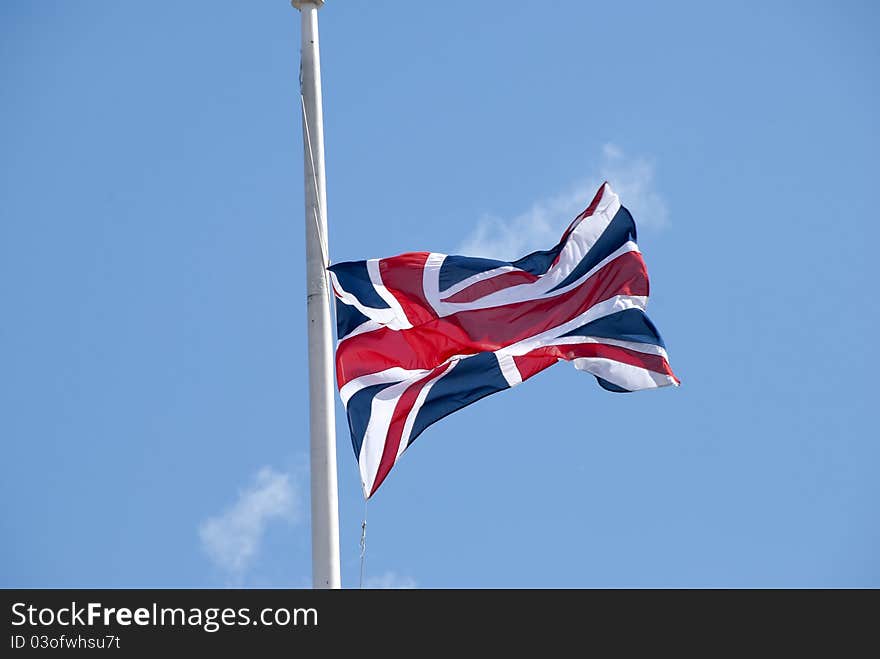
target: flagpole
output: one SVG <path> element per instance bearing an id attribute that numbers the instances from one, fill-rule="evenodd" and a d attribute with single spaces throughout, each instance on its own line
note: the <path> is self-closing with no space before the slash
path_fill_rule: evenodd
<path id="1" fill-rule="evenodd" d="M 325 167 L 320 62 L 317 12 L 325 0 L 291 0 L 291 4 L 301 12 L 301 82 L 304 154 L 308 340 L 309 368 L 312 567 L 314 588 L 340 588 L 340 570 L 333 375 L 333 350 L 329 291 L 326 269 L 328 262 Z"/>

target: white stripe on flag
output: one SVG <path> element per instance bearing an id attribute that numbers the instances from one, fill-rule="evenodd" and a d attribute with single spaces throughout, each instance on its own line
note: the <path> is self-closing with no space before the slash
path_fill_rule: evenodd
<path id="1" fill-rule="evenodd" d="M 356 327 L 343 337 L 337 337 L 337 346 L 342 342 L 363 333 L 374 331 L 383 327 L 382 325 L 374 320 L 369 319 Z"/>
<path id="2" fill-rule="evenodd" d="M 344 406 L 347 406 L 349 399 L 357 392 L 366 387 L 379 384 L 399 382 L 405 380 L 413 380 L 429 373 L 431 369 L 419 369 L 411 370 L 398 367 L 393 367 L 382 371 L 361 376 L 351 380 L 341 387 L 339 392 Z"/>
<path id="3" fill-rule="evenodd" d="M 516 386 L 522 382 L 522 377 L 511 355 L 495 353 L 495 355 L 502 373 L 509 386 L 512 387 Z"/>
<path id="4" fill-rule="evenodd" d="M 604 358 L 589 357 L 572 359 L 573 365 L 579 370 L 591 373 L 625 389 L 632 391 L 654 388 L 670 385 L 677 385 L 675 379 L 668 375 L 659 373 L 640 367 Z"/>
<path id="5" fill-rule="evenodd" d="M 334 272 L 330 271 L 331 281 L 336 297 L 344 303 L 354 307 L 368 318 L 383 326 L 394 322 L 395 311 L 392 309 L 379 309 L 365 306 L 357 299 L 355 295 L 345 290 Z"/>
<path id="6" fill-rule="evenodd" d="M 558 258 L 558 263 L 541 279 L 546 281 L 545 291 L 549 290 L 563 281 L 576 267 L 583 259 L 609 225 L 621 207 L 618 197 L 606 183 L 602 188 L 602 196 L 592 215 L 581 219 L 571 232 Z"/>
<path id="7" fill-rule="evenodd" d="M 389 329 L 398 330 L 410 329 L 412 325 L 395 296 L 386 288 L 383 282 L 379 266 L 379 259 L 371 259 L 366 261 L 367 270 L 374 288 L 380 297 L 390 306 L 394 313 L 394 322 L 386 323 Z"/>

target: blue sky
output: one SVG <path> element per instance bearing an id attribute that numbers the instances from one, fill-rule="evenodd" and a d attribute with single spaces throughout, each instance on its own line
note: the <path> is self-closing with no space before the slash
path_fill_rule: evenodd
<path id="1" fill-rule="evenodd" d="M 879 323 L 869 254 L 878 237 L 876 204 L 880 142 L 880 11 L 870 2 L 487 2 L 415 3 L 329 1 L 321 13 L 331 258 L 337 261 L 383 256 L 410 250 L 481 250 L 512 259 L 552 243 L 606 176 L 634 213 L 653 285 L 649 313 L 662 332 L 682 388 L 614 396 L 565 363 L 449 417 L 423 434 L 368 505 L 367 585 L 435 587 L 752 586 L 880 586 L 880 445 L 875 426 L 877 356 L 863 346 Z M 0 5 L 0 443 L 0 586 L 120 587 L 307 586 L 310 582 L 302 158 L 297 86 L 299 15 L 284 2 L 106 2 L 10 2 Z M 341 406 L 337 405 L 343 585 L 357 587 L 363 498 Z"/>

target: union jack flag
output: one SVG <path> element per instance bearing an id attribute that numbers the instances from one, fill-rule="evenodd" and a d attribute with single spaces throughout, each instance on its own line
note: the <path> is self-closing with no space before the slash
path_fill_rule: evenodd
<path id="1" fill-rule="evenodd" d="M 601 186 L 591 204 L 569 226 L 556 246 L 511 262 L 417 251 L 388 258 L 334 264 L 329 268 L 336 299 L 337 334 L 336 373 L 341 400 L 345 406 L 366 499 L 374 494 L 405 449 L 432 423 L 488 395 L 516 386 L 560 360 L 571 361 L 576 368 L 593 374 L 603 388 L 618 393 L 677 384 L 661 336 L 644 312 L 649 292 L 648 273 L 637 244 L 634 220 L 607 182 Z"/>

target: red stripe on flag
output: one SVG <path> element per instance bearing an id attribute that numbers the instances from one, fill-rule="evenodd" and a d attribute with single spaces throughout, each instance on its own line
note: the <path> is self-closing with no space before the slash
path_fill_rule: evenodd
<path id="1" fill-rule="evenodd" d="M 592 216 L 604 195 L 604 192 L 608 184 L 606 180 L 600 187 L 593 199 L 585 210 L 576 218 L 575 222 L 587 217 Z"/>
<path id="2" fill-rule="evenodd" d="M 561 295 L 494 307 L 464 311 L 425 323 L 407 330 L 396 331 L 383 328 L 355 336 L 341 342 L 337 349 L 337 383 L 340 388 L 354 378 L 396 366 L 408 369 L 432 369 L 457 354 L 473 354 L 486 351 L 492 352 L 565 323 L 600 302 L 618 295 L 647 296 L 649 287 L 646 269 L 640 252 L 627 252 L 607 264 L 579 286 Z"/>
<path id="3" fill-rule="evenodd" d="M 503 273 L 497 276 L 473 284 L 449 297 L 441 301 L 451 303 L 466 303 L 475 301 L 492 293 L 517 285 L 537 281 L 538 277 L 531 273 L 518 270 Z"/>
<path id="4" fill-rule="evenodd" d="M 559 351 L 561 357 L 569 361 L 581 357 L 592 357 L 609 359 L 666 375 L 674 376 L 668 361 L 660 355 L 645 353 L 622 347 L 598 343 L 574 344 L 555 346 Z"/>
<path id="5" fill-rule="evenodd" d="M 475 349 L 465 353 L 463 347 L 469 344 L 469 339 L 460 329 L 439 319 L 418 327 L 401 331 L 391 330 L 385 327 L 346 339 L 338 345 L 336 355 L 337 386 L 340 388 L 350 381 L 358 377 L 396 367 L 407 369 L 431 369 L 441 364 L 453 355 L 481 352 Z"/>
<path id="6" fill-rule="evenodd" d="M 399 303 L 411 324 L 415 326 L 429 321 L 437 317 L 425 296 L 423 282 L 424 266 L 429 256 L 429 252 L 413 252 L 379 260 L 379 270 L 384 286 L 392 293 Z"/>
<path id="7" fill-rule="evenodd" d="M 370 496 L 374 493 L 384 480 L 395 463 L 406 419 L 423 387 L 431 378 L 435 377 L 438 369 L 430 373 L 412 384 L 401 394 L 393 412 L 386 437 L 382 455 Z"/>
<path id="8" fill-rule="evenodd" d="M 531 363 L 539 364 L 548 359 L 556 360 L 561 359 L 571 361 L 577 358 L 602 358 L 612 360 L 670 376 L 675 377 L 667 360 L 659 355 L 644 353 L 626 348 L 598 343 L 584 343 L 549 346 L 538 348 L 514 359 L 523 376 L 523 380 L 551 364 L 548 364 L 526 375 L 524 367 L 527 371 Z M 520 368 L 520 360 L 524 362 Z"/>
<path id="9" fill-rule="evenodd" d="M 542 352 L 543 349 L 536 349 L 525 354 L 513 357 L 516 366 L 520 373 L 522 381 L 526 380 L 556 363 L 559 358 L 551 352 Z"/>

